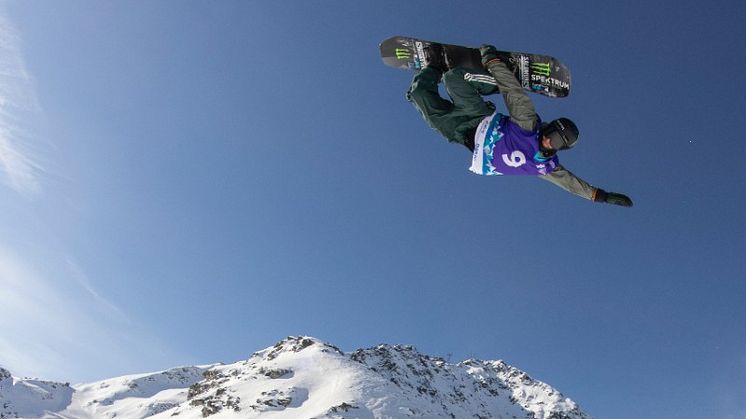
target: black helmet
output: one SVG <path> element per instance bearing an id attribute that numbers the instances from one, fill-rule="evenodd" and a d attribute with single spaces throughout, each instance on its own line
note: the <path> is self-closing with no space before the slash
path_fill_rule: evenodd
<path id="1" fill-rule="evenodd" d="M 548 136 L 553 150 L 565 150 L 573 147 L 578 142 L 579 131 L 577 127 L 570 119 L 564 118 L 560 118 L 552 121 L 542 127 L 541 136 Z"/>

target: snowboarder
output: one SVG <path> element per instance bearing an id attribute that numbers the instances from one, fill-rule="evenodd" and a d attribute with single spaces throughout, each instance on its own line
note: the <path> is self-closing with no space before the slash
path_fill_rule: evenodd
<path id="1" fill-rule="evenodd" d="M 629 207 L 633 205 L 632 200 L 626 195 L 607 191 L 593 186 L 576 176 L 560 164 L 557 155 L 558 151 L 570 149 L 577 143 L 579 131 L 574 123 L 566 118 L 559 118 L 547 123 L 542 122 L 535 110 L 534 105 L 513 74 L 499 58 L 495 46 L 485 45 L 480 48 L 484 69 L 477 69 L 449 66 L 448 59 L 440 44 L 432 44 L 425 52 L 425 65 L 415 76 L 407 93 L 407 99 L 413 104 L 430 126 L 451 142 L 465 145 L 473 154 L 471 171 L 481 175 L 535 175 L 556 185 L 567 191 L 589 200 Z M 499 113 L 492 102 L 484 101 L 482 96 L 500 92 L 503 96 L 509 115 Z M 442 78 L 451 102 L 439 96 L 438 86 Z"/>

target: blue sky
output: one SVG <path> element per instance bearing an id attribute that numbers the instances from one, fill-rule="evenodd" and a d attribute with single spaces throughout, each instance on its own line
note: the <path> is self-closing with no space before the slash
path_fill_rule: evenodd
<path id="1" fill-rule="evenodd" d="M 309 334 L 349 350 L 385 342 L 412 344 L 425 353 L 460 359 L 502 359 L 555 386 L 598 418 L 743 418 L 746 414 L 746 284 L 743 149 L 743 92 L 739 87 L 744 60 L 746 5 L 735 1 L 590 2 L 382 1 L 326 1 L 3 2 L 0 8 L 0 296 L 0 363 L 15 374 L 78 382 L 187 364 L 236 361 L 291 334 Z M 544 119 L 567 115 L 582 130 L 579 147 L 561 156 L 563 165 L 596 186 L 630 195 L 636 202 L 632 209 L 593 204 L 532 178 L 483 178 L 469 173 L 469 152 L 438 137 L 403 98 L 412 74 L 383 66 L 378 56 L 377 43 L 397 33 L 469 45 L 490 42 L 501 48 L 559 56 L 573 71 L 573 92 L 564 100 L 531 96 Z"/>

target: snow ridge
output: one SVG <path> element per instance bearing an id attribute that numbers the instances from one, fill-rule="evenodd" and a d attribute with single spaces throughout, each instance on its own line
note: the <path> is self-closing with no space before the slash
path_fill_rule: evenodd
<path id="1" fill-rule="evenodd" d="M 172 418 L 310 418 L 314 419 L 435 418 L 461 418 L 590 419 L 577 404 L 550 386 L 501 361 L 468 360 L 456 364 L 420 353 L 412 346 L 382 345 L 345 354 L 336 347 L 311 337 L 287 337 L 273 346 L 253 354 L 249 359 L 228 365 L 219 364 L 176 368 L 161 372 L 125 376 L 72 387 L 66 384 L 16 378 L 0 367 L 0 418 Z"/>
<path id="2" fill-rule="evenodd" d="M 20 380 L 13 377 L 8 370 L 0 367 L 0 419 L 13 418 L 31 418 L 42 417 L 45 413 L 63 410 L 71 403 L 74 390 L 68 383 L 59 383 L 47 381 L 28 379 Z"/>

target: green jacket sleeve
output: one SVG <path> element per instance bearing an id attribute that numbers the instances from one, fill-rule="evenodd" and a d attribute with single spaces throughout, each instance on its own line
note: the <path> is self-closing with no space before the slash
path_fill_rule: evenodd
<path id="1" fill-rule="evenodd" d="M 498 60 L 494 60 L 488 64 L 487 70 L 496 79 L 497 85 L 504 100 L 510 116 L 513 121 L 522 128 L 528 131 L 533 131 L 538 121 L 538 117 L 536 113 L 534 105 L 513 74 L 504 63 Z"/>
<path id="2" fill-rule="evenodd" d="M 551 173 L 542 176 L 538 176 L 539 178 L 550 182 L 569 192 L 589 200 L 594 200 L 595 194 L 597 189 L 565 168 L 560 164 Z"/>

